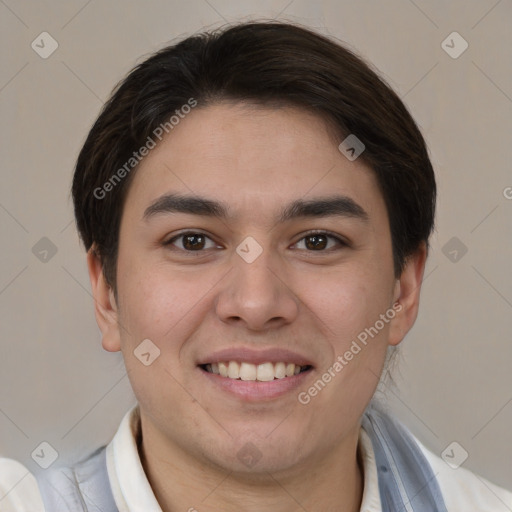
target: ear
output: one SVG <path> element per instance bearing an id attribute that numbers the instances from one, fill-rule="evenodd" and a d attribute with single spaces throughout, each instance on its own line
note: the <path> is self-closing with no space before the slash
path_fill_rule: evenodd
<path id="1" fill-rule="evenodd" d="M 95 314 L 97 322 L 102 334 L 102 345 L 105 350 L 115 352 L 121 349 L 117 307 L 112 288 L 106 281 L 103 272 L 103 265 L 93 246 L 87 253 L 87 263 L 94 301 L 95 307 Z"/>
<path id="2" fill-rule="evenodd" d="M 400 277 L 396 280 L 394 292 L 394 304 L 393 308 L 397 313 L 390 323 L 389 340 L 389 345 L 398 345 L 415 323 L 418 314 L 420 294 L 427 255 L 427 247 L 425 242 L 422 242 L 414 254 L 408 257 Z"/>

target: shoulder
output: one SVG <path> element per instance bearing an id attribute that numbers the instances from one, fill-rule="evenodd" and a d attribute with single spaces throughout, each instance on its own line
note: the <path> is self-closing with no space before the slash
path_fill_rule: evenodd
<path id="1" fill-rule="evenodd" d="M 481 512 L 510 512 L 512 508 L 512 493 L 490 482 L 486 479 L 460 466 L 455 469 L 450 466 L 440 457 L 433 453 L 422 444 L 418 439 L 413 436 L 431 467 L 436 477 L 448 511 L 469 510 Z"/>
<path id="2" fill-rule="evenodd" d="M 11 459 L 4 458 L 0 458 L 0 512 L 44 512 L 44 507 L 40 495 L 38 485 L 34 476 L 20 463 Z"/>
<path id="3" fill-rule="evenodd" d="M 457 454 L 451 451 L 446 456 L 447 462 L 427 448 L 414 436 L 408 428 L 385 410 L 378 404 L 369 408 L 365 414 L 362 425 L 369 433 L 372 440 L 373 448 L 377 448 L 376 459 L 380 458 L 383 471 L 390 465 L 395 468 L 392 473 L 398 475 L 396 482 L 404 488 L 404 483 L 412 489 L 419 484 L 422 488 L 410 500 L 422 501 L 422 495 L 429 496 L 428 488 L 432 491 L 431 497 L 442 499 L 448 512 L 457 512 L 469 510 L 473 512 L 512 512 L 512 492 L 504 489 L 490 482 L 486 479 L 459 465 L 449 464 L 449 456 L 456 460 Z M 382 476 L 379 472 L 379 488 Z"/>

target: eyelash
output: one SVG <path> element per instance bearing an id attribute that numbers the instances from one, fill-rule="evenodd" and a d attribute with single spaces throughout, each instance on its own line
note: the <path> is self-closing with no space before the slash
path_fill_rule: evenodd
<path id="1" fill-rule="evenodd" d="M 337 235 L 327 231 L 318 230 L 309 232 L 304 235 L 296 242 L 292 245 L 296 245 L 309 237 L 317 235 L 323 235 L 330 239 L 335 240 L 338 245 L 338 248 L 347 247 L 350 245 Z M 205 233 L 200 231 L 188 231 L 179 234 L 162 243 L 166 247 L 172 246 L 174 242 L 188 235 L 201 235 L 215 243 L 211 237 Z M 179 248 L 172 249 L 177 250 L 189 254 L 199 254 L 207 251 L 210 249 L 201 249 L 196 251 Z M 337 248 L 329 248 L 316 251 L 314 250 L 302 249 L 312 253 L 328 253 Z"/>

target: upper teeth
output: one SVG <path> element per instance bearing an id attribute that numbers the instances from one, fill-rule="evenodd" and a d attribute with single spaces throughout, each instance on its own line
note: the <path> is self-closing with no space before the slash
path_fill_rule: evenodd
<path id="1" fill-rule="evenodd" d="M 226 362 L 212 363 L 205 366 L 206 370 L 212 373 L 219 374 L 223 377 L 227 377 L 233 379 L 239 379 L 249 381 L 270 381 L 275 378 L 280 379 L 298 374 L 304 367 L 290 363 L 280 362 L 274 363 L 268 362 L 257 365 L 245 362 L 230 361 Z"/>

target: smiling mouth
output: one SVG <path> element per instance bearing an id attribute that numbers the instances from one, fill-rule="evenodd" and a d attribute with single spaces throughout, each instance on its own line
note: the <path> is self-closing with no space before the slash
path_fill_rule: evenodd
<path id="1" fill-rule="evenodd" d="M 300 366 L 293 363 L 279 362 L 274 363 L 270 362 L 266 362 L 258 365 L 246 362 L 230 361 L 213 363 L 198 365 L 206 372 L 219 375 L 221 377 L 237 380 L 266 382 L 274 380 L 283 379 L 309 371 L 313 368 L 311 365 Z"/>

